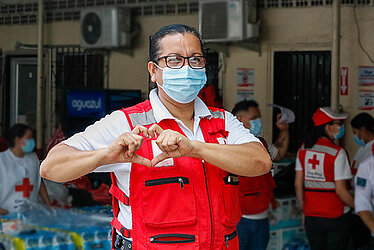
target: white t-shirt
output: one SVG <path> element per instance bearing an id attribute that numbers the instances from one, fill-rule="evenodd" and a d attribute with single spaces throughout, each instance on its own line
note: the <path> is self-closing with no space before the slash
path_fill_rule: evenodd
<path id="1" fill-rule="evenodd" d="M 351 167 L 357 169 L 358 169 L 360 164 L 369 157 L 374 155 L 373 154 L 372 148 L 373 146 L 374 140 L 368 142 L 365 146 L 360 148 L 356 153 L 353 159 Z"/>
<path id="2" fill-rule="evenodd" d="M 344 149 L 341 149 L 338 154 L 335 160 L 334 165 L 334 179 L 335 181 L 342 180 L 349 180 L 353 177 L 352 176 L 347 155 Z M 299 158 L 299 152 L 298 150 L 296 161 L 295 171 L 303 171 L 302 165 Z M 344 209 L 344 213 L 346 213 L 350 211 L 350 207 L 345 205 Z"/>
<path id="3" fill-rule="evenodd" d="M 94 150 L 103 148 L 107 146 L 123 133 L 131 130 L 125 115 L 122 111 L 115 111 L 87 128 L 84 132 L 79 133 L 64 141 L 65 144 L 80 150 Z M 157 123 L 164 119 L 171 119 L 175 120 L 185 134 L 189 139 L 204 142 L 204 138 L 199 123 L 201 118 L 211 116 L 211 113 L 201 99 L 196 98 L 194 104 L 194 123 L 193 132 L 189 129 L 179 120 L 172 116 L 157 96 L 157 89 L 153 89 L 150 94 L 150 100 L 153 110 L 155 119 Z M 229 133 L 227 139 L 227 144 L 241 144 L 249 142 L 260 142 L 257 138 L 250 133 L 231 113 L 225 111 L 225 125 L 226 129 Z M 94 170 L 97 172 L 114 172 L 117 178 L 118 187 L 127 195 L 129 195 L 129 185 L 130 179 L 131 163 L 121 163 L 102 166 Z M 132 230 L 132 220 L 131 207 L 120 204 L 120 210 L 118 218 L 124 227 Z"/>
<path id="4" fill-rule="evenodd" d="M 39 161 L 35 153 L 26 154 L 25 156 L 21 158 L 14 155 L 12 151 L 9 149 L 0 153 L 0 207 L 9 211 L 10 212 L 15 212 L 20 210 L 25 200 L 30 199 L 36 203 L 41 181 L 41 179 L 39 172 Z"/>

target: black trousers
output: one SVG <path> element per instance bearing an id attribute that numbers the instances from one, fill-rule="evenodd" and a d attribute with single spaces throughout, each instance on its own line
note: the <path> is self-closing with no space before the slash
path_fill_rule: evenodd
<path id="1" fill-rule="evenodd" d="M 349 213 L 341 216 L 337 218 L 327 218 L 307 216 L 305 218 L 305 226 L 306 234 L 312 250 L 335 250 L 333 249 L 340 250 L 348 249 L 350 238 L 350 217 Z"/>

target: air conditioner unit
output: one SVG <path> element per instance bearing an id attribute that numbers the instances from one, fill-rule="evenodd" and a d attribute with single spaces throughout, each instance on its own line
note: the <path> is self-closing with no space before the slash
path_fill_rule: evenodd
<path id="1" fill-rule="evenodd" d="M 257 17 L 256 0 L 199 0 L 199 30 L 204 42 L 230 42 L 250 40 L 256 40 L 259 36 L 259 25 L 257 21 Z"/>
<path id="2" fill-rule="evenodd" d="M 107 48 L 126 47 L 130 47 L 131 43 L 131 17 L 130 8 L 106 7 L 102 7 L 98 8 L 89 8 L 81 10 L 81 47 L 86 48 Z"/>

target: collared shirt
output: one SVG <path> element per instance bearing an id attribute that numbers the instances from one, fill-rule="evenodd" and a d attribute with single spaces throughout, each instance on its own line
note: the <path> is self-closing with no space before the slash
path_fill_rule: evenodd
<path id="1" fill-rule="evenodd" d="M 14 155 L 12 151 L 9 149 L 0 153 L 0 208 L 6 209 L 10 212 L 15 212 L 20 210 L 26 199 L 29 199 L 36 202 L 39 191 L 41 180 L 39 173 L 39 161 L 35 153 L 26 154 L 23 158 Z"/>
<path id="2" fill-rule="evenodd" d="M 358 169 L 358 171 L 355 177 L 355 209 L 356 213 L 363 211 L 370 211 L 374 216 L 374 157 L 372 156 L 361 163 Z"/>
<path id="3" fill-rule="evenodd" d="M 64 141 L 64 143 L 77 149 L 82 150 L 95 150 L 104 148 L 113 142 L 119 136 L 123 133 L 131 131 L 130 126 L 127 121 L 126 117 L 122 111 L 114 111 L 114 112 L 90 126 L 83 132 L 79 133 Z M 199 123 L 202 117 L 212 116 L 208 108 L 201 99 L 196 98 L 194 102 L 194 122 L 193 131 L 186 127 L 183 122 L 174 117 L 170 113 L 160 100 L 157 93 L 157 89 L 151 90 L 150 97 L 149 97 L 156 121 L 159 122 L 164 119 L 172 119 L 176 121 L 182 130 L 189 139 L 204 142 L 204 138 Z M 231 113 L 225 111 L 225 126 L 229 134 L 227 138 L 227 144 L 241 144 L 251 142 L 260 142 L 257 138 L 250 133 Z M 123 190 L 125 194 L 129 195 L 129 190 L 131 163 L 120 163 L 118 164 L 113 164 L 100 167 L 95 170 L 97 172 L 114 172 L 117 178 L 118 187 Z M 122 225 L 129 229 L 132 229 L 132 222 L 131 207 L 120 204 L 120 211 L 118 218 Z"/>
<path id="4" fill-rule="evenodd" d="M 374 141 L 373 139 L 372 141 L 368 142 L 365 146 L 360 148 L 356 153 L 353 159 L 351 167 L 354 169 L 358 169 L 361 163 L 365 160 L 371 156 L 373 156 L 373 151 L 372 149 Z"/>

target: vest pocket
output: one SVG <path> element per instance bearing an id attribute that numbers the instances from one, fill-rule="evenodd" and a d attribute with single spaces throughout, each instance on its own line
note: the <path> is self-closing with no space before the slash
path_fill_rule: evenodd
<path id="1" fill-rule="evenodd" d="M 264 190 L 258 189 L 260 190 L 252 190 L 249 192 L 240 194 L 240 199 L 241 209 L 244 215 L 245 214 L 256 214 L 264 211 L 269 208 L 270 199 L 264 194 Z"/>
<path id="2" fill-rule="evenodd" d="M 236 230 L 231 233 L 224 236 L 224 241 L 225 241 L 224 245 L 222 249 L 239 249 L 238 235 Z"/>
<path id="3" fill-rule="evenodd" d="M 187 232 L 183 232 L 178 230 L 177 232 L 167 233 L 147 233 L 147 249 L 180 249 L 182 250 L 199 249 L 199 244 L 198 239 L 197 232 L 191 231 Z M 167 230 L 170 231 L 176 231 L 174 230 Z"/>
<path id="4" fill-rule="evenodd" d="M 223 188 L 222 194 L 223 196 L 223 209 L 221 209 L 221 218 L 222 224 L 226 226 L 227 227 L 231 227 L 235 228 L 240 219 L 242 215 L 239 202 L 239 187 L 236 182 L 229 182 L 228 184 L 226 180 L 231 179 L 236 179 L 234 175 L 227 175 L 222 178 Z M 228 177 L 230 176 L 234 176 L 232 178 Z"/>
<path id="5" fill-rule="evenodd" d="M 192 185 L 188 177 L 182 176 L 171 176 L 173 177 L 168 177 L 149 179 L 145 181 L 143 194 L 144 222 L 147 226 L 160 228 L 191 225 L 196 223 L 196 213 L 195 198 Z"/>

